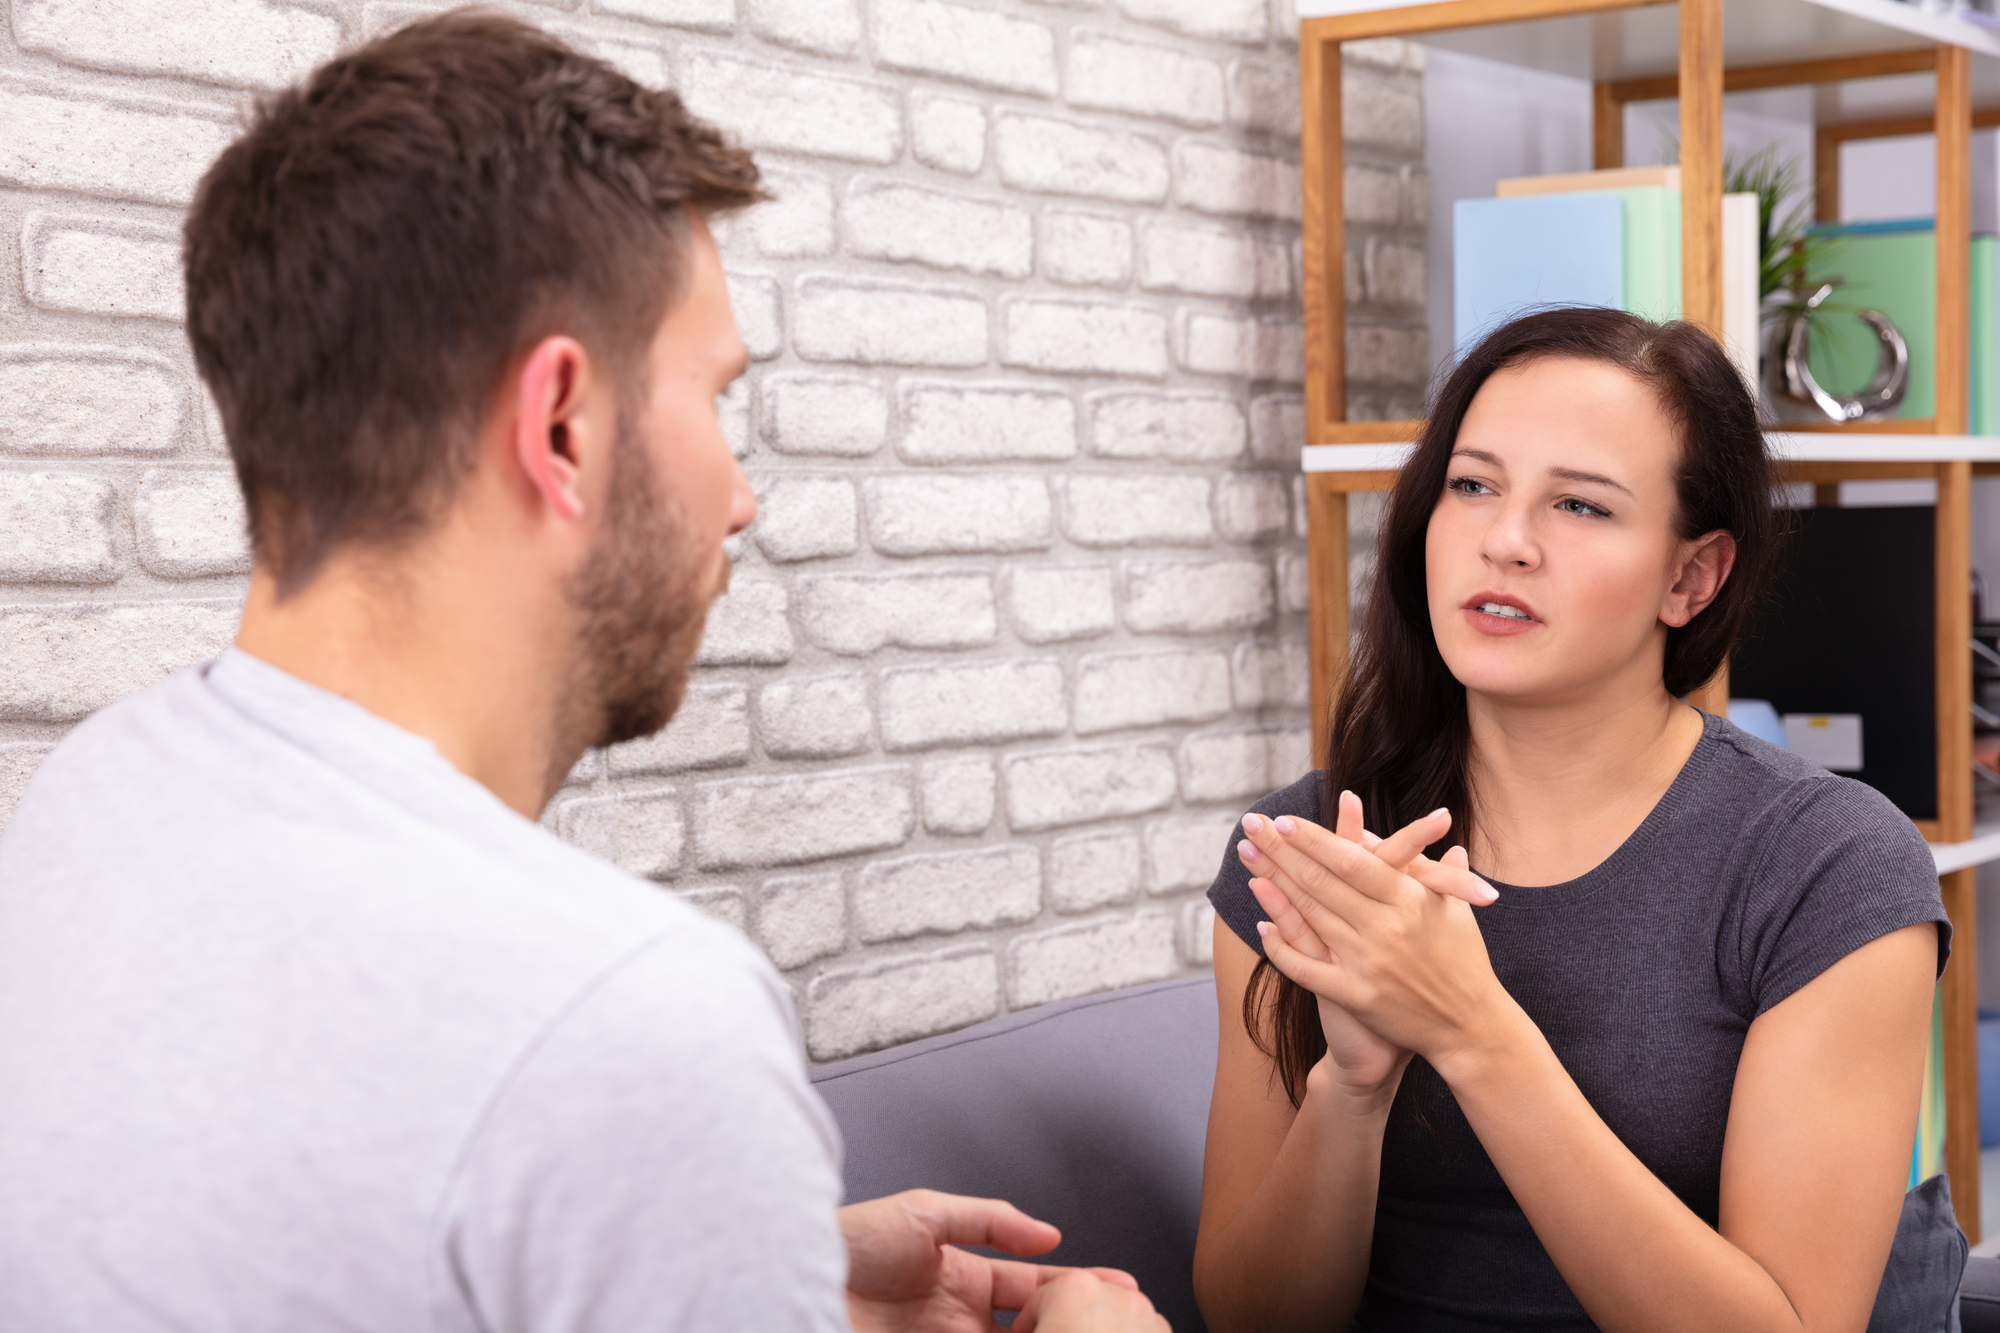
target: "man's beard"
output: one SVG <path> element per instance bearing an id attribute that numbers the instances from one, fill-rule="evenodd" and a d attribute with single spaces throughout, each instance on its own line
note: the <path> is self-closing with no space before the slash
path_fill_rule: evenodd
<path id="1" fill-rule="evenodd" d="M 577 673 L 571 717 L 593 747 L 614 744 L 653 734 L 665 727 L 684 698 L 689 665 L 699 647 L 709 601 L 726 587 L 729 565 L 725 558 L 711 588 L 710 553 L 694 550 L 685 533 L 679 496 L 664 494 L 652 462 L 627 421 L 621 420 L 614 448 L 604 524 L 583 567 L 569 579 L 566 594 L 579 616 Z"/>

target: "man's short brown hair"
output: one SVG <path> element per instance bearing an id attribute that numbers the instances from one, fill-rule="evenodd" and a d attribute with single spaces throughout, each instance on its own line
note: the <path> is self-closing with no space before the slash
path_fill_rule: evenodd
<path id="1" fill-rule="evenodd" d="M 184 233 L 189 336 L 199 370 L 216 399 L 245 496 L 256 557 L 286 592 L 307 581 L 337 545 L 394 542 L 421 530 L 451 496 L 475 457 L 476 431 L 512 361 L 544 335 L 575 335 L 627 387 L 640 372 L 654 331 L 685 282 L 686 209 L 729 210 L 761 197 L 751 157 L 691 115 L 673 92 L 655 91 L 519 21 L 490 13 L 462 10 L 398 29 L 328 63 L 300 85 L 268 99 L 203 179 Z"/>

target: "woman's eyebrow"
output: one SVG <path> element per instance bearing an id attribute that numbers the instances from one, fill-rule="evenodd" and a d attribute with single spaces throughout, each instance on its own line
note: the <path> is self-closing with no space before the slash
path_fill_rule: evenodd
<path id="1" fill-rule="evenodd" d="M 1572 482 L 1601 484 L 1615 489 L 1635 498 L 1634 494 L 1629 488 L 1606 476 L 1562 467 L 1550 468 L 1550 474 L 1555 477 Z"/>

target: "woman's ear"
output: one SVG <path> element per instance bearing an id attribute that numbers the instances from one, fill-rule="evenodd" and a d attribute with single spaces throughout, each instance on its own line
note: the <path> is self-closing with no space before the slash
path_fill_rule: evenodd
<path id="1" fill-rule="evenodd" d="M 1736 543 L 1733 535 L 1724 530 L 1718 530 L 1681 544 L 1675 581 L 1670 588 L 1659 613 L 1660 622 L 1674 628 L 1683 627 L 1714 601 L 1729 577 L 1736 555 Z"/>

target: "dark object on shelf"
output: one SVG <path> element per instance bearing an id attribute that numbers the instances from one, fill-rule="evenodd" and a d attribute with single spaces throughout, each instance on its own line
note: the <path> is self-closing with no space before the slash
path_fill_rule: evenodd
<path id="1" fill-rule="evenodd" d="M 1879 789 L 1912 819 L 1937 818 L 1934 644 L 1934 508 L 1926 507 L 1818 508 L 1791 511 L 1793 527 L 1771 595 L 1749 622 L 1731 662 L 1731 693 L 1770 700 L 1780 713 L 1862 714 L 1865 767 L 1850 775 Z"/>

